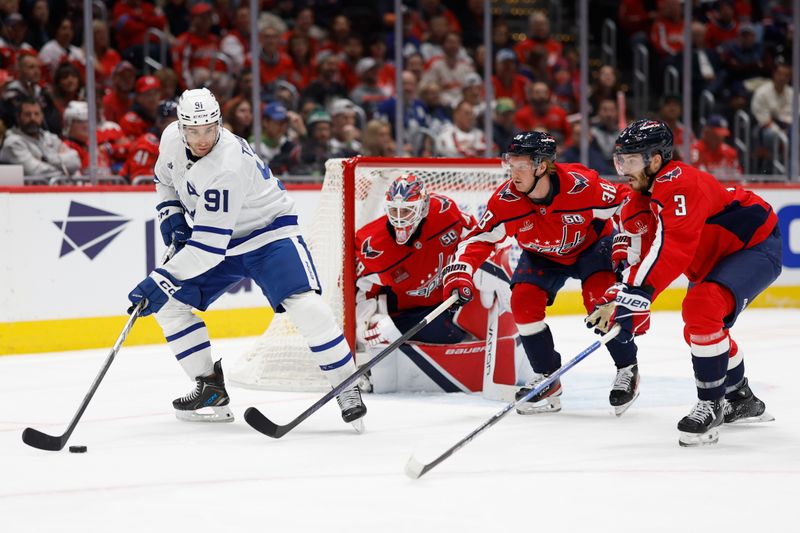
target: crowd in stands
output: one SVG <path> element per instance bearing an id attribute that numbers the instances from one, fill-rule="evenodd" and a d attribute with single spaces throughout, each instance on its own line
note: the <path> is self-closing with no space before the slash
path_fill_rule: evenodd
<path id="1" fill-rule="evenodd" d="M 482 40 L 483 1 L 418 0 L 406 3 L 402 26 L 402 67 L 394 63 L 394 18 L 392 2 L 378 2 L 359 10 L 335 0 L 325 2 L 261 0 L 261 13 L 251 14 L 248 1 L 226 0 L 106 0 L 108 20 L 93 20 L 94 58 L 84 51 L 82 1 L 10 0 L 0 2 L 0 139 L 0 163 L 22 164 L 28 177 L 80 176 L 89 166 L 86 90 L 86 66 L 94 68 L 97 92 L 98 166 L 102 175 L 120 176 L 132 183 L 151 177 L 161 131 L 175 118 L 175 100 L 184 89 L 208 86 L 221 102 L 225 127 L 251 143 L 277 175 L 322 176 L 326 159 L 362 154 L 371 156 L 482 157 L 488 150 L 483 128 L 485 114 L 490 112 L 493 124 L 491 153 L 500 154 L 516 131 L 546 129 L 558 139 L 561 161 L 579 161 L 579 56 L 574 33 L 554 34 L 546 11 L 533 10 L 525 20 L 494 16 L 492 29 L 493 101 L 486 100 L 482 75 L 486 48 Z M 620 30 L 619 69 L 604 64 L 590 70 L 589 164 L 603 174 L 613 174 L 612 154 L 615 137 L 631 117 L 630 49 L 642 43 L 651 51 L 652 93 L 660 97 L 651 113 L 671 126 L 679 148 L 685 135 L 691 138 L 690 154 L 676 154 L 728 179 L 742 174 L 741 155 L 729 144 L 736 111 L 746 111 L 755 126 L 755 171 L 768 172 L 774 136 L 789 133 L 792 95 L 790 63 L 792 0 L 695 0 L 691 31 L 693 47 L 692 85 L 695 108 L 702 89 L 714 94 L 716 105 L 704 119 L 682 125 L 681 97 L 663 92 L 663 72 L 670 66 L 682 67 L 683 16 L 681 0 L 621 0 L 615 18 Z M 169 52 L 166 64 L 151 74 L 145 67 L 146 56 L 159 61 L 159 42 L 149 29 L 165 32 Z M 252 61 L 257 61 L 261 89 L 259 109 L 252 109 Z M 400 97 L 403 103 L 403 137 L 399 148 L 395 143 L 395 111 Z M 259 54 L 255 58 L 250 49 L 250 17 L 257 16 Z M 253 121 L 260 121 L 261 139 L 253 138 Z M 398 67 L 402 81 L 401 95 L 395 92 Z M 513 24 L 522 24 L 524 32 L 512 33 Z"/>

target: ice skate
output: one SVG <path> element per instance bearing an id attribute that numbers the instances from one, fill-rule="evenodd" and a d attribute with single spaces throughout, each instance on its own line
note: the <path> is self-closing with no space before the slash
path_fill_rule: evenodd
<path id="1" fill-rule="evenodd" d="M 224 384 L 224 378 L 220 359 L 214 365 L 214 374 L 204 377 L 196 377 L 196 388 L 190 393 L 173 401 L 176 417 L 181 420 L 196 422 L 234 422 L 234 416 L 228 405 L 230 400 Z"/>
<path id="2" fill-rule="evenodd" d="M 614 411 L 614 414 L 619 417 L 627 410 L 638 397 L 639 393 L 639 380 L 638 365 L 634 364 L 621 368 L 617 369 L 616 377 L 609 395 L 609 401 Z"/>
<path id="3" fill-rule="evenodd" d="M 745 378 L 742 383 L 735 391 L 728 393 L 725 397 L 727 401 L 724 411 L 724 423 L 729 424 L 736 424 L 753 423 L 774 421 L 774 417 L 765 411 L 765 406 L 764 402 L 757 398 L 749 387 L 747 378 Z"/>
<path id="4" fill-rule="evenodd" d="M 336 397 L 342 413 L 342 419 L 353 426 L 358 433 L 363 433 L 365 429 L 363 419 L 367 412 L 367 409 L 362 400 L 360 391 L 358 386 L 354 385 L 345 390 Z"/>
<path id="5" fill-rule="evenodd" d="M 545 413 L 552 412 L 559 412 L 561 409 L 560 397 L 562 392 L 560 380 L 556 380 L 542 391 L 516 407 L 517 413 L 524 415 Z M 518 401 L 529 393 L 548 377 L 548 374 L 534 374 L 534 378 L 516 392 L 515 399 Z"/>
<path id="6" fill-rule="evenodd" d="M 718 440 L 719 426 L 723 423 L 725 403 L 724 399 L 717 400 L 698 400 L 690 413 L 678 422 L 677 426 L 680 432 L 679 441 L 680 446 L 689 447 L 715 444 Z"/>

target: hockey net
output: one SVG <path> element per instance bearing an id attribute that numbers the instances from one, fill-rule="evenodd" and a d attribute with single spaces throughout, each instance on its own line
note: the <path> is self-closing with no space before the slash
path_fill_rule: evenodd
<path id="1" fill-rule="evenodd" d="M 331 159 L 326 164 L 326 173 L 313 221 L 304 227 L 303 233 L 312 255 L 323 290 L 323 296 L 334 312 L 351 346 L 355 346 L 355 231 L 383 214 L 383 199 L 389 184 L 402 173 L 413 173 L 425 182 L 429 192 L 443 194 L 454 200 L 462 210 L 471 213 L 479 220 L 483 214 L 489 196 L 508 176 L 497 159 L 370 158 L 358 157 L 350 159 Z M 269 328 L 229 374 L 229 381 L 240 386 L 270 390 L 321 391 L 329 387 L 307 345 L 285 313 L 276 314 Z"/>

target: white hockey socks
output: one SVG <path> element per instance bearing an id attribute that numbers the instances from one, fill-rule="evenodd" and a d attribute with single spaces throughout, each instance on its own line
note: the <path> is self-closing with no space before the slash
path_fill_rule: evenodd
<path id="1" fill-rule="evenodd" d="M 191 311 L 191 307 L 174 299 L 170 299 L 155 316 L 165 335 L 168 345 L 188 377 L 193 380 L 197 377 L 211 375 L 213 371 L 213 364 L 208 333 L 205 323 Z"/>
<path id="2" fill-rule="evenodd" d="M 351 350 L 329 307 L 319 295 L 313 292 L 300 293 L 285 299 L 282 303 L 292 321 L 308 343 L 310 349 L 315 356 L 320 368 L 333 388 L 357 370 L 356 369 Z"/>

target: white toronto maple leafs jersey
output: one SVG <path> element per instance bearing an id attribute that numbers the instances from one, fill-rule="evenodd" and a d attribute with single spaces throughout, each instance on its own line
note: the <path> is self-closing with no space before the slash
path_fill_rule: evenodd
<path id="1" fill-rule="evenodd" d="M 282 184 L 252 150 L 247 142 L 224 128 L 217 143 L 207 155 L 193 162 L 175 122 L 165 129 L 160 142 L 158 158 L 155 167 L 156 187 L 160 202 L 157 207 L 160 221 L 162 211 L 171 206 L 184 208 L 188 222 L 192 227 L 192 235 L 186 246 L 169 261 L 163 268 L 180 281 L 198 276 L 222 262 L 225 256 L 240 255 L 257 249 L 270 242 L 300 234 L 293 200 L 289 197 Z"/>

